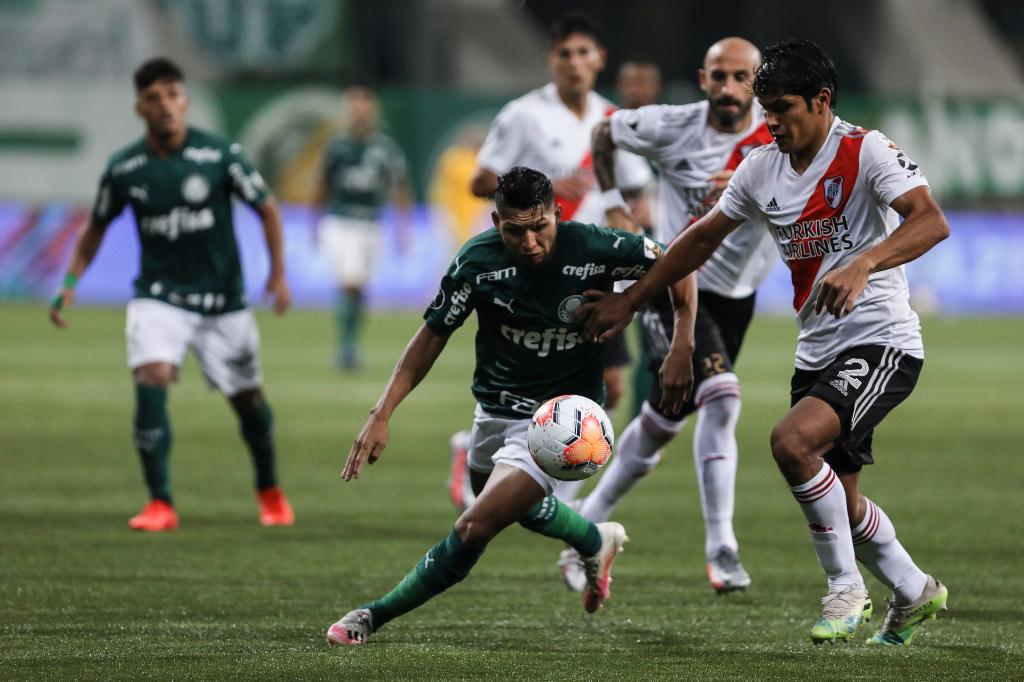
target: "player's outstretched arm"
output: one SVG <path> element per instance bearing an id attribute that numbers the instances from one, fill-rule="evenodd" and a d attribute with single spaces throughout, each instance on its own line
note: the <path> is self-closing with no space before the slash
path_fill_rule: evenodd
<path id="1" fill-rule="evenodd" d="M 279 206 L 273 197 L 269 197 L 254 208 L 260 217 L 270 261 L 270 272 L 265 286 L 264 293 L 265 300 L 272 300 L 272 310 L 279 315 L 284 314 L 291 306 L 291 296 L 285 275 L 282 219 Z"/>
<path id="2" fill-rule="evenodd" d="M 659 379 L 662 390 L 661 409 L 668 414 L 675 414 L 679 412 L 689 397 L 693 386 L 693 375 L 694 327 L 697 305 L 697 279 L 695 273 L 691 274 L 672 284 L 669 289 L 674 311 L 674 326 L 672 340 L 667 354 L 659 370 Z"/>
<path id="3" fill-rule="evenodd" d="M 645 305 L 654 295 L 693 272 L 705 262 L 728 234 L 742 222 L 730 218 L 716 206 L 702 218 L 684 231 L 673 241 L 668 250 L 640 279 L 620 294 L 613 293 L 581 305 L 574 313 L 575 319 L 586 318 L 584 326 L 584 338 L 592 341 L 603 342 L 613 337 L 627 326 L 633 314 Z"/>
<path id="4" fill-rule="evenodd" d="M 71 305 L 74 301 L 76 284 L 93 260 L 102 242 L 109 223 L 98 221 L 94 218 L 90 218 L 84 224 L 76 237 L 71 259 L 62 283 L 61 288 L 51 301 L 49 312 L 49 316 L 52 323 L 59 328 L 65 328 L 68 324 L 62 313 L 63 309 Z"/>
<path id="5" fill-rule="evenodd" d="M 616 146 L 612 137 L 610 120 L 603 120 L 594 126 L 591 137 L 593 170 L 602 191 L 602 200 L 605 205 L 605 224 L 609 227 L 621 229 L 638 234 L 643 233 L 642 229 L 631 213 L 627 198 L 618 191 L 615 166 L 615 156 Z M 637 202 L 643 200 L 641 189 L 631 193 L 630 200 Z"/>
<path id="6" fill-rule="evenodd" d="M 343 480 L 347 481 L 358 477 L 364 462 L 374 463 L 380 456 L 388 441 L 388 422 L 393 412 L 401 402 L 425 377 L 444 348 L 449 337 L 438 334 L 424 324 L 411 339 L 399 360 L 382 395 L 370 412 L 370 416 L 352 445 L 341 474 Z"/>
<path id="7" fill-rule="evenodd" d="M 870 274 L 899 266 L 918 258 L 950 235 L 949 227 L 945 217 L 927 187 L 922 186 L 911 190 L 896 198 L 890 206 L 906 220 L 884 240 L 844 265 L 829 272 L 822 278 L 815 304 L 815 312 L 819 313 L 824 310 L 838 318 L 850 313 L 858 296 L 864 291 Z"/>

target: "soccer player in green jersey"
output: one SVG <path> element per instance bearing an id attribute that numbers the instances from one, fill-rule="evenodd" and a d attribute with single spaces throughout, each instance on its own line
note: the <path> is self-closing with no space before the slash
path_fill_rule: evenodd
<path id="1" fill-rule="evenodd" d="M 600 346 L 584 342 L 573 313 L 586 299 L 610 291 L 615 281 L 639 277 L 660 256 L 661 248 L 645 236 L 573 222 L 561 222 L 550 179 L 538 171 L 516 166 L 499 177 L 492 219 L 496 228 L 469 240 L 453 261 L 420 327 L 401 356 L 388 384 L 349 453 L 341 477 L 348 482 L 359 475 L 365 462 L 378 461 L 388 441 L 388 421 L 399 404 L 426 375 L 453 333 L 475 309 L 477 314 L 476 365 L 472 387 L 476 405 L 468 461 L 477 500 L 459 517 L 449 535 L 425 554 L 415 567 L 391 592 L 346 614 L 327 631 L 330 644 L 361 644 L 382 625 L 416 607 L 465 578 L 493 536 L 515 522 L 543 535 L 563 540 L 583 557 L 587 582 L 582 602 L 589 613 L 598 610 L 608 596 L 611 564 L 627 538 L 619 523 L 590 523 L 552 495 L 557 481 L 543 472 L 533 460 L 526 441 L 531 415 L 543 401 L 561 394 L 580 394 L 602 403 L 604 396 Z M 682 405 L 692 383 L 692 329 L 696 291 L 691 278 L 672 287 L 677 313 L 676 340 L 663 368 L 663 381 L 668 384 L 665 404 Z"/>
<path id="2" fill-rule="evenodd" d="M 357 347 L 364 306 L 364 290 L 381 247 L 378 221 L 385 205 L 392 201 L 399 209 L 402 222 L 411 203 L 405 157 L 396 141 L 378 131 L 378 100 L 373 90 L 359 84 L 346 88 L 347 117 L 345 130 L 330 141 L 324 153 L 320 198 L 324 214 L 318 225 L 318 244 L 329 260 L 339 288 L 335 315 L 338 327 L 339 343 L 336 360 L 341 369 L 354 369 L 357 364 Z"/>
<path id="3" fill-rule="evenodd" d="M 135 385 L 134 437 L 151 500 L 128 524 L 135 530 L 160 531 L 175 529 L 179 521 L 172 502 L 168 465 L 172 436 L 166 405 L 167 395 L 189 348 L 195 352 L 208 383 L 226 395 L 238 417 L 241 432 L 254 461 L 261 525 L 292 525 L 294 513 L 277 483 L 272 412 L 262 392 L 258 331 L 253 314 L 247 306 L 232 216 L 232 195 L 238 196 L 259 214 L 272 263 L 265 291 L 278 315 L 290 307 L 290 294 L 284 275 L 282 229 L 279 208 L 258 173 L 242 153 L 238 144 L 185 124 L 189 104 L 182 71 L 170 61 L 158 57 L 141 65 L 135 73 L 136 111 L 146 124 L 146 136 L 114 154 L 104 172 L 90 219 L 78 236 L 61 290 L 51 304 L 50 318 L 60 328 L 67 326 L 62 311 L 73 302 L 75 285 L 96 255 L 109 224 L 129 205 L 135 217 L 141 248 L 140 270 L 127 311 L 126 334 L 129 366 Z"/>

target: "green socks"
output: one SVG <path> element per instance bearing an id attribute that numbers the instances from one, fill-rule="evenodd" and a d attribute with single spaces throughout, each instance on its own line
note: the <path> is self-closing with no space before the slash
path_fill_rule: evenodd
<path id="1" fill-rule="evenodd" d="M 260 490 L 277 485 L 277 480 L 275 466 L 275 449 L 273 433 L 273 414 L 267 402 L 263 400 L 253 408 L 238 412 L 241 433 L 250 451 L 256 472 L 256 488 Z"/>
<path id="2" fill-rule="evenodd" d="M 484 546 L 475 549 L 466 547 L 453 529 L 447 538 L 430 549 L 402 581 L 383 597 L 361 607 L 372 611 L 374 629 L 419 606 L 465 578 L 484 551 Z"/>
<path id="3" fill-rule="evenodd" d="M 601 548 L 602 540 L 596 525 L 586 519 L 551 494 L 533 506 L 519 522 L 525 528 L 549 537 L 563 540 L 578 551 L 584 557 L 595 555 Z"/>
<path id="4" fill-rule="evenodd" d="M 159 499 L 171 504 L 168 461 L 172 438 L 166 407 L 167 389 L 150 385 L 136 384 L 136 402 L 133 423 L 134 439 L 142 464 L 145 481 L 152 499 Z"/>
<path id="5" fill-rule="evenodd" d="M 344 366 L 349 367 L 354 365 L 356 358 L 356 351 L 360 327 L 363 315 L 363 297 L 359 294 L 343 291 L 339 296 L 336 306 L 336 320 L 339 334 L 340 352 L 340 361 Z"/>

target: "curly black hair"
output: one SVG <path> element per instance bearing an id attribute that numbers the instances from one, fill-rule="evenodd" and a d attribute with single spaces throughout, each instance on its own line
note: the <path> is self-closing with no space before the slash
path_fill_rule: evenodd
<path id="1" fill-rule="evenodd" d="M 825 87 L 831 92 L 830 107 L 834 109 L 837 102 L 837 70 L 829 54 L 817 44 L 805 39 L 788 39 L 769 46 L 763 53 L 761 63 L 755 74 L 753 82 L 753 92 L 758 98 L 791 95 L 802 96 L 810 109 L 811 101 Z"/>
<path id="2" fill-rule="evenodd" d="M 498 186 L 494 194 L 494 199 L 496 207 L 499 212 L 503 211 L 506 207 L 516 209 L 527 209 L 539 206 L 547 207 L 552 205 L 554 195 L 551 180 L 541 172 L 524 166 L 517 166 L 510 169 L 498 177 Z"/>
<path id="3" fill-rule="evenodd" d="M 146 61 L 135 70 L 133 78 L 136 91 L 140 92 L 154 83 L 161 80 L 168 80 L 180 82 L 184 82 L 184 73 L 177 64 L 166 58 L 158 57 Z"/>

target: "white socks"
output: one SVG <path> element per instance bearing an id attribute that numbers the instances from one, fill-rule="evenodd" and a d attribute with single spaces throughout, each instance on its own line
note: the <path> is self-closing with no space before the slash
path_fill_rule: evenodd
<path id="1" fill-rule="evenodd" d="M 819 560 L 828 577 L 829 591 L 833 592 L 850 585 L 863 586 L 863 579 L 857 567 L 847 509 L 844 489 L 837 476 L 828 464 L 823 462 L 821 470 L 810 480 L 800 485 L 791 487 L 791 491 L 799 503 L 810 528 L 812 541 Z"/>
<path id="2" fill-rule="evenodd" d="M 738 544 L 733 529 L 734 496 L 737 465 L 737 446 L 735 434 L 735 427 L 740 414 L 741 402 L 738 396 L 731 393 L 705 403 L 701 406 L 694 434 L 693 447 L 694 460 L 699 487 L 706 533 L 705 540 L 706 555 L 709 559 L 724 546 L 737 552 Z"/>
<path id="3" fill-rule="evenodd" d="M 661 458 L 660 449 L 682 429 L 685 422 L 674 422 L 657 413 L 648 403 L 644 401 L 640 414 L 631 421 L 621 435 L 617 444 L 616 453 L 607 469 L 601 476 L 595 488 L 584 500 L 579 513 L 592 522 L 599 523 L 608 519 L 618 502 L 635 484 L 655 467 Z"/>
<path id="4" fill-rule="evenodd" d="M 893 590 L 897 603 L 904 605 L 909 604 L 918 599 L 924 591 L 928 576 L 916 566 L 909 554 L 897 539 L 894 526 L 883 510 L 870 500 L 864 497 L 867 507 L 866 513 L 862 521 L 857 527 L 852 529 L 852 540 L 856 557 L 860 561 L 884 584 Z"/>

